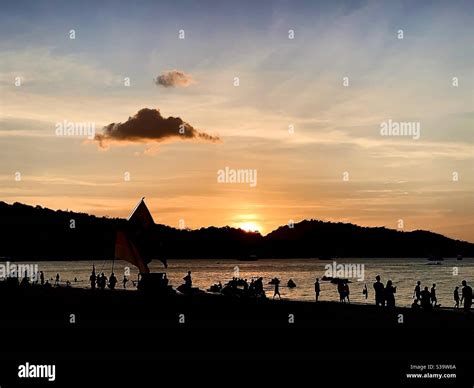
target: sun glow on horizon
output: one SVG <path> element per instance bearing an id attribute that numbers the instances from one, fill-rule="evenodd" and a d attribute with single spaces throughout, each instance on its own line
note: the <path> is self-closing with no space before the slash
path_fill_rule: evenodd
<path id="1" fill-rule="evenodd" d="M 242 222 L 238 224 L 238 226 L 239 228 L 247 232 L 257 232 L 261 233 L 262 231 L 262 229 L 260 225 L 254 222 Z"/>

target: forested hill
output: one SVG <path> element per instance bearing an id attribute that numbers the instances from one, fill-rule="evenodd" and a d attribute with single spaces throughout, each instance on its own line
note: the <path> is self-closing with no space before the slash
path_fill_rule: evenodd
<path id="1" fill-rule="evenodd" d="M 403 232 L 381 227 L 361 227 L 353 224 L 324 222 L 315 220 L 306 220 L 295 224 L 292 228 L 283 225 L 266 236 L 262 236 L 258 233 L 250 233 L 231 227 L 212 227 L 193 230 L 182 230 L 163 225 L 154 225 L 154 243 L 157 257 L 174 258 L 194 258 L 245 259 L 252 255 L 262 258 L 359 257 L 453 257 L 460 255 L 467 257 L 474 257 L 474 244 L 448 238 L 438 234 L 426 231 Z M 0 201 L 0 254 L 3 258 L 37 260 L 112 259 L 114 254 L 115 231 L 126 227 L 127 223 L 125 219 L 101 217 L 68 211 L 56 211 L 38 206 L 34 207 L 18 203 L 11 205 Z"/>

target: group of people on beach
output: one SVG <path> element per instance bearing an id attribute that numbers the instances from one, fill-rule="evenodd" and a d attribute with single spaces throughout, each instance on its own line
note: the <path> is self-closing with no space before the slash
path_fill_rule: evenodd
<path id="1" fill-rule="evenodd" d="M 417 281 L 416 285 L 413 292 L 413 302 L 411 306 L 414 309 L 419 309 L 428 310 L 441 306 L 438 302 L 436 294 L 436 285 L 434 282 L 430 290 L 427 285 L 422 289 L 421 281 Z M 380 275 L 377 275 L 373 284 L 375 296 L 375 305 L 380 307 L 395 308 L 395 296 L 397 289 L 393 284 L 392 280 L 388 280 L 385 286 L 381 281 Z M 466 312 L 470 311 L 472 305 L 473 293 L 472 288 L 468 285 L 466 280 L 462 280 L 462 287 L 460 296 L 459 286 L 456 286 L 453 293 L 454 303 L 454 308 L 459 308 L 462 303 L 463 308 Z M 251 280 L 250 285 L 246 280 L 234 278 L 225 286 L 230 290 L 243 286 L 244 290 L 256 295 L 265 295 L 263 288 L 263 277 Z M 102 271 L 97 277 L 94 268 L 89 279 L 92 290 L 98 289 L 103 290 L 107 287 L 114 290 L 118 281 L 113 271 L 108 279 Z M 337 288 L 340 303 L 350 303 L 350 294 L 349 285 L 347 279 L 341 279 L 337 281 Z M 274 292 L 273 299 L 277 296 L 281 299 L 279 288 L 280 281 L 277 277 L 269 281 L 274 287 Z M 316 302 L 320 301 L 321 287 L 319 278 L 315 278 L 314 289 Z M 44 273 L 41 270 L 35 282 L 47 287 L 52 287 L 48 280 L 45 281 Z M 183 287 L 192 289 L 192 283 L 191 270 L 183 279 L 184 281 Z M 20 287 L 30 285 L 30 281 L 26 274 L 20 283 Z M 214 292 L 220 292 L 224 289 L 221 283 L 210 288 Z M 57 288 L 60 284 L 60 276 L 58 272 L 53 282 Z M 123 288 L 125 289 L 129 279 L 124 275 L 122 280 Z M 363 293 L 367 300 L 369 292 L 366 284 L 364 285 Z M 67 280 L 66 287 L 70 287 L 71 283 Z M 77 283 L 77 277 L 73 280 Z"/>
<path id="2" fill-rule="evenodd" d="M 104 291 L 107 286 L 112 290 L 114 290 L 118 281 L 113 271 L 108 279 L 103 272 L 97 277 L 94 269 L 89 278 L 91 289 L 94 290 L 97 288 Z M 124 274 L 122 282 L 123 286 L 125 290 L 128 279 Z"/>
<path id="3" fill-rule="evenodd" d="M 436 285 L 434 282 L 430 290 L 426 285 L 422 291 L 421 281 L 417 281 L 413 294 L 413 303 L 411 307 L 414 309 L 420 309 L 429 310 L 435 307 L 441 306 L 438 302 L 436 294 Z M 377 275 L 373 284 L 373 288 L 375 293 L 375 305 L 382 307 L 395 308 L 395 296 L 397 288 L 393 284 L 392 280 L 388 280 L 385 286 L 381 281 L 380 275 Z M 472 305 L 473 293 L 472 288 L 468 285 L 466 280 L 462 280 L 462 293 L 460 298 L 459 290 L 459 286 L 456 286 L 453 295 L 455 303 L 453 308 L 459 308 L 462 303 L 465 311 L 469 312 Z M 341 303 L 350 303 L 348 282 L 344 280 L 337 281 L 337 290 L 339 294 L 339 299 Z M 315 279 L 314 288 L 317 303 L 320 298 L 321 288 L 319 278 Z M 368 289 L 366 284 L 363 290 L 366 300 L 368 297 Z"/>
<path id="4" fill-rule="evenodd" d="M 430 290 L 426 285 L 422 291 L 421 282 L 418 280 L 413 293 L 413 299 L 412 308 L 416 309 L 421 308 L 427 310 L 429 310 L 434 307 L 440 307 L 440 303 L 439 305 L 436 294 L 436 285 L 434 282 Z M 459 290 L 459 286 L 456 286 L 453 293 L 453 298 L 455 303 L 454 306 L 456 309 L 460 307 L 460 303 L 463 303 L 463 307 L 466 312 L 469 312 L 472 304 L 473 295 L 472 288 L 467 284 L 466 280 L 462 280 L 462 294 L 460 299 Z"/>

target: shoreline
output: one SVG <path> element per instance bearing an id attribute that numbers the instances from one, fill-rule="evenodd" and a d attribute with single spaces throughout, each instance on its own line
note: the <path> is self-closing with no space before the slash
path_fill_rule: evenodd
<path id="1" fill-rule="evenodd" d="M 144 293 L 137 290 L 96 290 L 62 287 L 48 288 L 32 285 L 26 288 L 7 289 L 1 286 L 0 297 L 4 302 L 4 307 L 0 313 L 1 325 L 5 326 L 10 320 L 25 326 L 51 324 L 68 327 L 70 314 L 74 314 L 75 325 L 100 326 L 105 322 L 109 325 L 122 325 L 126 323 L 132 326 L 146 325 L 173 327 L 182 325 L 200 327 L 237 327 L 241 324 L 258 327 L 263 323 L 270 326 L 286 326 L 294 324 L 315 328 L 334 328 L 341 327 L 364 328 L 429 328 L 474 329 L 474 317 L 461 309 L 439 308 L 430 311 L 416 310 L 406 307 L 384 308 L 369 304 L 346 304 L 330 301 L 321 301 L 317 302 L 267 299 L 263 300 L 236 298 L 208 293 L 191 295 L 160 295 Z"/>

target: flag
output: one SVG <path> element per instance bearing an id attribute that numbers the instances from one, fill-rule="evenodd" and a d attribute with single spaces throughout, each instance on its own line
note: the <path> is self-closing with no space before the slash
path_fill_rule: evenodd
<path id="1" fill-rule="evenodd" d="M 115 254 L 116 259 L 124 260 L 138 267 L 141 273 L 149 273 L 149 269 L 146 262 L 141 256 L 137 248 L 133 242 L 129 238 L 125 232 L 121 231 L 117 231 L 116 235 Z"/>
<path id="2" fill-rule="evenodd" d="M 158 246 L 153 228 L 155 224 L 153 218 L 144 201 L 143 197 L 128 218 L 127 231 L 118 231 L 116 237 L 115 258 L 125 260 L 138 267 L 141 272 L 149 273 L 148 264 L 152 259 L 157 258 L 155 253 Z M 167 265 L 166 259 L 160 258 L 166 269 Z"/>
<path id="3" fill-rule="evenodd" d="M 142 198 L 128 218 L 128 222 L 134 227 L 142 229 L 148 230 L 155 224 L 153 218 L 144 201 L 144 196 Z"/>

